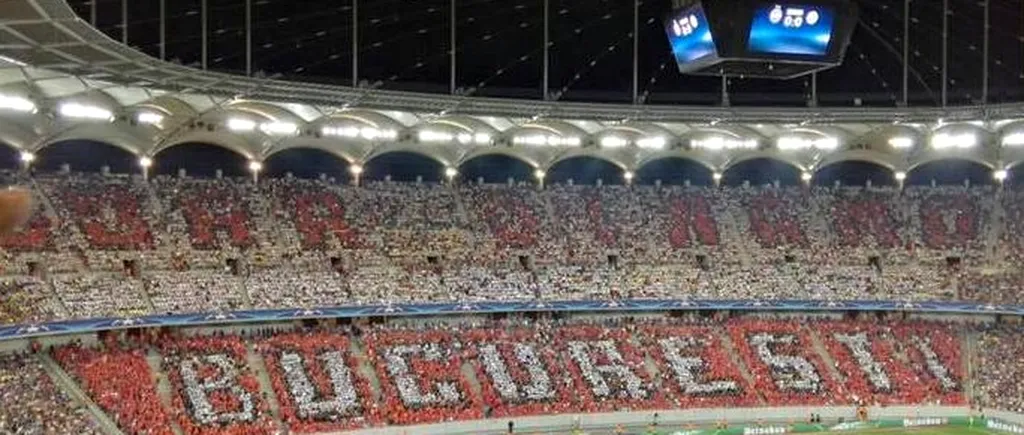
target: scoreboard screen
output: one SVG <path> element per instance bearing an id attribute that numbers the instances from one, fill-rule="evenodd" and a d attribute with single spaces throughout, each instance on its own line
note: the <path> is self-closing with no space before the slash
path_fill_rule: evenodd
<path id="1" fill-rule="evenodd" d="M 833 10 L 826 6 L 786 4 L 769 4 L 757 8 L 754 12 L 748 39 L 748 50 L 753 53 L 807 56 L 826 56 L 833 36 L 833 24 L 835 17 Z"/>
<path id="2" fill-rule="evenodd" d="M 698 5 L 691 8 L 678 11 L 671 16 L 666 23 L 666 29 L 673 54 L 679 66 L 710 56 L 717 55 L 716 48 L 708 21 L 702 7 Z"/>

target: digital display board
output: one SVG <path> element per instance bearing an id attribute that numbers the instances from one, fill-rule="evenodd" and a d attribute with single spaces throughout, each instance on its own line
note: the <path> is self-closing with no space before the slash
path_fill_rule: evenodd
<path id="1" fill-rule="evenodd" d="M 755 9 L 750 29 L 748 41 L 749 52 L 783 55 L 826 56 L 833 34 L 834 11 L 830 8 L 822 6 L 787 4 L 769 4 Z"/>
<path id="2" fill-rule="evenodd" d="M 666 29 L 673 54 L 679 66 L 710 56 L 717 55 L 716 48 L 708 21 L 701 6 L 696 6 L 688 9 L 681 10 L 671 16 L 666 23 Z"/>

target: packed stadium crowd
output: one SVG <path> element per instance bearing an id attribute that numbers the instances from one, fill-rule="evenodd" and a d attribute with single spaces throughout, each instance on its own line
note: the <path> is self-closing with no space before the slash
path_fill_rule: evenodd
<path id="1" fill-rule="evenodd" d="M 296 433 L 322 433 L 364 427 L 585 412 L 634 411 L 685 408 L 908 404 L 953 405 L 976 404 L 1020 412 L 1019 381 L 1019 330 L 927 321 L 800 319 L 765 316 L 719 318 L 694 316 L 682 317 L 606 317 L 401 320 L 391 322 L 262 327 L 238 332 L 153 331 L 105 334 L 100 340 L 66 344 L 11 358 L 6 370 L 24 364 L 25 378 L 0 377 L 0 393 L 6 398 L 31 398 L 23 407 L 0 409 L 0 424 L 27 425 L 32 412 L 50 412 L 53 424 L 90 428 L 82 411 L 62 399 L 36 361 L 51 357 L 79 384 L 86 395 L 126 433 L 245 434 L 276 433 L 284 428 Z M 961 356 L 972 346 L 980 363 L 971 377 Z M 971 334 L 974 345 L 964 346 L 966 336 Z"/>
<path id="2" fill-rule="evenodd" d="M 727 299 L 881 299 L 906 301 L 959 299 L 998 304 L 1020 303 L 1017 289 L 1024 276 L 993 264 L 1016 264 L 1022 240 L 1016 194 L 985 188 L 950 187 L 866 188 L 627 186 L 571 186 L 448 185 L 380 182 L 357 187 L 289 178 L 263 180 L 158 178 L 151 180 L 91 174 L 40 175 L 30 180 L 38 199 L 35 217 L 20 232 L 0 237 L 2 275 L 0 320 L 19 323 L 53 319 L 328 305 L 499 300 L 651 298 Z"/>

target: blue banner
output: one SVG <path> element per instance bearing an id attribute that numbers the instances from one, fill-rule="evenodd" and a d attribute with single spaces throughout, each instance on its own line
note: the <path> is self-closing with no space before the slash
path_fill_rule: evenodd
<path id="1" fill-rule="evenodd" d="M 143 316 L 130 318 L 101 318 L 0 326 L 0 340 L 26 338 L 49 335 L 87 333 L 115 329 L 150 327 L 172 327 L 274 322 L 313 319 L 396 316 L 417 316 L 530 312 L 632 312 L 682 310 L 783 311 L 837 312 L 850 311 L 896 311 L 941 314 L 994 315 L 998 314 L 1024 316 L 1024 306 L 1003 306 L 972 303 L 926 302 L 862 301 L 831 302 L 827 301 L 762 301 L 752 300 L 730 301 L 688 300 L 615 300 L 611 301 L 561 301 L 491 302 L 452 304 L 410 304 L 343 306 L 308 309 L 281 309 Z"/>

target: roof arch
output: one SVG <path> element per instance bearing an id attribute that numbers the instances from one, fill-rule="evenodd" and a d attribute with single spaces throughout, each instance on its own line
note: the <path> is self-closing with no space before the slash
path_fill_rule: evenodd
<path id="1" fill-rule="evenodd" d="M 991 162 L 981 157 L 963 154 L 962 154 L 944 156 L 938 155 L 931 155 L 913 162 L 907 167 L 906 172 L 908 173 L 926 164 L 946 160 L 956 160 L 972 162 L 991 169 L 995 169 L 995 165 Z"/>
<path id="2" fill-rule="evenodd" d="M 877 151 L 858 149 L 847 149 L 827 154 L 814 165 L 813 169 L 816 173 L 822 168 L 832 165 L 845 162 L 858 161 L 870 163 L 895 171 L 902 159 L 894 155 L 882 153 Z"/>
<path id="3" fill-rule="evenodd" d="M 544 131 L 550 134 L 561 136 L 588 136 L 587 132 L 581 128 L 566 121 L 551 119 L 539 119 L 541 120 L 532 121 L 517 125 L 506 130 L 505 133 L 512 135 L 522 131 L 537 130 Z"/>
<path id="4" fill-rule="evenodd" d="M 543 165 L 546 170 L 561 162 L 574 158 L 585 157 L 594 158 L 605 161 L 614 165 L 625 171 L 631 170 L 626 164 L 610 155 L 595 147 L 589 147 L 585 148 L 578 148 L 570 149 L 560 154 L 555 156 Z"/>
<path id="5" fill-rule="evenodd" d="M 20 149 L 29 149 L 38 139 L 38 135 L 27 129 L 19 123 L 10 121 L 8 119 L 0 117 L 0 141 L 10 146 Z"/>
<path id="6" fill-rule="evenodd" d="M 297 142 L 284 144 L 269 149 L 266 153 L 261 156 L 261 160 L 268 160 L 272 157 L 282 152 L 291 150 L 302 149 L 308 149 L 322 151 L 332 155 L 344 162 L 348 164 L 354 163 L 357 159 L 340 147 L 321 144 L 315 141 L 307 141 L 303 142 Z"/>
<path id="7" fill-rule="evenodd" d="M 126 128 L 122 123 L 84 123 L 78 124 L 50 136 L 42 138 L 30 147 L 30 151 L 36 151 L 53 144 L 70 140 L 85 140 L 108 144 L 124 150 L 132 154 L 139 155 L 151 141 L 134 133 Z"/>
<path id="8" fill-rule="evenodd" d="M 391 128 L 397 130 L 403 130 L 409 126 L 399 120 L 380 112 L 371 110 L 352 110 L 346 109 L 327 114 L 324 116 L 312 121 L 311 124 L 322 124 L 337 120 L 347 120 L 356 122 L 365 126 L 376 128 Z"/>
<path id="9" fill-rule="evenodd" d="M 717 171 L 716 166 L 711 162 L 685 150 L 678 149 L 676 150 L 669 150 L 656 152 L 645 156 L 637 161 L 636 170 L 638 171 L 647 165 L 653 162 L 668 159 L 681 159 L 695 162 L 713 172 Z"/>
<path id="10" fill-rule="evenodd" d="M 258 115 L 270 120 L 279 121 L 290 121 L 300 125 L 306 122 L 304 119 L 292 111 L 279 105 L 260 101 L 242 100 L 238 100 L 227 103 L 221 106 L 220 110 L 225 111 L 233 111 L 237 110 Z"/>
<path id="11" fill-rule="evenodd" d="M 722 167 L 720 172 L 724 173 L 742 163 L 753 160 L 762 159 L 774 160 L 794 167 L 799 171 L 805 171 L 806 169 L 804 165 L 795 159 L 789 158 L 785 155 L 780 153 L 762 150 L 751 151 L 738 154 L 727 161 Z"/>
<path id="12" fill-rule="evenodd" d="M 418 154 L 437 162 L 444 167 L 448 167 L 452 166 L 451 161 L 440 153 L 428 148 L 412 144 L 396 143 L 391 143 L 376 148 L 371 151 L 360 159 L 361 162 L 364 166 L 374 159 L 388 154 L 401 153 L 409 153 Z"/>
<path id="13" fill-rule="evenodd" d="M 478 158 L 496 155 L 503 155 L 523 162 L 531 167 L 538 168 L 541 166 L 536 159 L 530 157 L 523 153 L 519 152 L 512 148 L 504 147 L 480 147 L 472 150 L 459 158 L 453 166 L 460 167 L 471 160 Z"/>
<path id="14" fill-rule="evenodd" d="M 203 129 L 192 129 L 175 135 L 169 138 L 159 145 L 147 151 L 147 155 L 154 156 L 167 149 L 180 145 L 188 143 L 202 143 L 225 148 L 251 160 L 257 155 L 252 145 L 241 135 L 230 135 L 215 131 L 211 132 Z"/>

